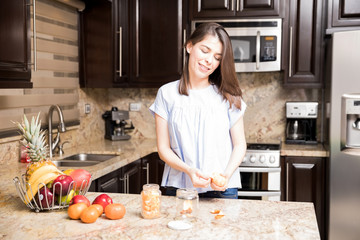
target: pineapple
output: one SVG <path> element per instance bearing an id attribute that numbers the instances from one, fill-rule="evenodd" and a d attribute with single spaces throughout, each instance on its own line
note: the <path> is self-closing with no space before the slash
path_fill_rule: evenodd
<path id="1" fill-rule="evenodd" d="M 45 140 L 45 131 L 41 130 L 41 120 L 39 121 L 40 112 L 36 118 L 32 117 L 31 125 L 25 115 L 22 123 L 16 123 L 21 132 L 23 139 L 21 142 L 22 144 L 27 150 L 28 157 L 30 158 L 30 162 L 27 167 L 25 176 L 28 183 L 33 173 L 38 169 L 42 167 L 47 165 L 51 165 L 56 166 L 51 160 L 47 160 L 48 154 L 48 147 Z"/>

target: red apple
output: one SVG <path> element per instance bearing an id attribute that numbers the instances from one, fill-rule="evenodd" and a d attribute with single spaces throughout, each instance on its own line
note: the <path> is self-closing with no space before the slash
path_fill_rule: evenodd
<path id="1" fill-rule="evenodd" d="M 71 177 L 67 175 L 59 175 L 54 181 L 52 185 L 55 190 L 55 194 L 60 195 L 60 194 L 63 196 L 67 195 L 69 188 L 74 184 L 71 184 L 73 181 L 72 177 Z"/>
<path id="2" fill-rule="evenodd" d="M 93 204 L 98 204 L 102 205 L 103 209 L 104 212 L 105 210 L 105 209 L 108 204 L 112 204 L 113 202 L 113 200 L 106 194 L 100 194 L 100 195 L 96 197 L 92 203 Z"/>
<path id="3" fill-rule="evenodd" d="M 89 186 L 91 178 L 91 174 L 87 171 L 83 169 L 76 169 L 70 173 L 69 176 L 71 176 L 74 181 L 74 184 L 75 190 L 83 190 L 87 188 Z"/>
<path id="4" fill-rule="evenodd" d="M 90 201 L 83 195 L 77 195 L 75 196 L 71 199 L 71 200 L 69 204 L 70 205 L 78 203 L 84 203 L 88 206 L 90 206 Z"/>
<path id="5" fill-rule="evenodd" d="M 53 194 L 45 185 L 44 187 L 40 189 L 35 197 L 36 202 L 39 207 L 45 208 L 49 208 L 52 206 L 53 198 Z"/>

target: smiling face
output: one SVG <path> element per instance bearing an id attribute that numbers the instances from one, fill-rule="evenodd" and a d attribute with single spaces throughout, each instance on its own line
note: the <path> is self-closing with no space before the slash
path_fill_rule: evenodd
<path id="1" fill-rule="evenodd" d="M 187 47 L 187 51 L 189 54 L 189 59 L 188 66 L 189 68 L 190 82 L 199 82 L 204 80 L 208 81 L 209 75 L 213 73 L 217 68 L 220 64 L 222 55 L 223 45 L 219 39 L 215 36 L 211 35 L 207 35 L 203 40 L 193 45 L 192 43 L 188 43 Z"/>

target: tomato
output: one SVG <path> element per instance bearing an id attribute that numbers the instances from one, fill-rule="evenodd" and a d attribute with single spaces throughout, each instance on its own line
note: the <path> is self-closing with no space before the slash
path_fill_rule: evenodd
<path id="1" fill-rule="evenodd" d="M 74 186 L 76 186 L 76 190 L 84 189 L 89 185 L 91 177 L 91 174 L 87 171 L 83 169 L 76 169 L 71 172 L 70 172 L 69 176 L 72 177 L 72 178 L 74 182 Z"/>
<path id="2" fill-rule="evenodd" d="M 99 215 L 100 217 L 103 213 L 103 209 L 102 205 L 98 204 L 93 204 L 88 207 L 91 207 L 97 209 Z"/>
<path id="3" fill-rule="evenodd" d="M 94 207 L 88 207 L 81 213 L 80 217 L 81 221 L 85 223 L 94 223 L 97 219 L 99 217 L 99 213 L 97 209 Z"/>
<path id="4" fill-rule="evenodd" d="M 113 200 L 106 194 L 101 194 L 95 198 L 92 204 L 98 204 L 102 205 L 104 212 L 105 210 L 105 209 L 108 204 L 112 204 L 113 202 Z"/>
<path id="5" fill-rule="evenodd" d="M 110 219 L 115 220 L 123 218 L 126 212 L 125 206 L 119 203 L 114 203 L 106 206 L 105 211 L 105 216 Z"/>
<path id="6" fill-rule="evenodd" d="M 72 219 L 80 219 L 81 214 L 88 206 L 84 203 L 77 203 L 75 204 L 74 204 L 70 206 L 69 205 L 68 212 L 68 216 Z"/>

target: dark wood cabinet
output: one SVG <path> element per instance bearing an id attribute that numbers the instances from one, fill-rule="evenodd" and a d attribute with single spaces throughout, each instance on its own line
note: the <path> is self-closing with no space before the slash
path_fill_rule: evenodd
<path id="1" fill-rule="evenodd" d="M 0 88 L 32 88 L 31 77 L 31 52 L 30 13 L 30 4 L 28 0 L 2 0 L 0 3 Z"/>
<path id="2" fill-rule="evenodd" d="M 308 202 L 312 202 L 314 205 L 321 237 L 324 240 L 325 228 L 325 199 L 326 193 L 325 189 L 326 183 L 325 168 L 326 158 L 310 157 L 283 157 L 282 162 L 282 193 L 282 200 L 287 201 Z"/>
<path id="3" fill-rule="evenodd" d="M 159 87 L 165 83 L 179 79 L 182 73 L 183 61 L 183 45 L 186 32 L 186 18 L 185 0 L 176 0 L 172 1 L 162 0 L 116 0 L 112 1 L 104 0 L 88 0 L 84 11 L 80 15 L 80 86 L 85 87 L 103 88 L 116 87 Z"/>
<path id="4" fill-rule="evenodd" d="M 141 174 L 141 161 L 137 160 L 125 166 L 107 174 L 93 181 L 90 187 L 89 191 L 101 192 L 120 193 L 132 193 L 137 194 L 141 192 L 142 185 L 141 180 L 142 179 Z"/>
<path id="5" fill-rule="evenodd" d="M 280 5 L 280 0 L 259 0 L 255 1 L 249 0 L 190 0 L 190 5 L 191 19 L 202 18 L 220 18 L 243 17 L 252 17 L 277 16 L 281 16 L 282 13 Z"/>
<path id="6" fill-rule="evenodd" d="M 155 152 L 135 161 L 124 166 L 97 179 L 92 181 L 89 191 L 98 192 L 123 193 L 139 194 L 142 190 L 142 185 L 149 183 L 153 183 L 161 185 L 162 176 L 165 163 L 160 159 L 157 152 Z M 161 189 L 163 192 L 164 190 L 162 187 Z"/>
<path id="7" fill-rule="evenodd" d="M 328 14 L 327 29 L 325 33 L 330 34 L 336 31 L 355 30 L 360 30 L 360 2 L 357 0 L 329 0 L 328 5 Z"/>
<path id="8" fill-rule="evenodd" d="M 142 161 L 143 174 L 142 181 L 143 184 L 150 183 L 154 183 L 159 185 L 161 190 L 163 194 L 165 190 L 161 185 L 162 178 L 165 164 L 165 162 L 161 160 L 157 152 L 152 153 L 146 156 L 141 159 Z"/>
<path id="9" fill-rule="evenodd" d="M 282 68 L 284 71 L 284 87 L 290 87 L 313 88 L 322 88 L 322 75 L 324 50 L 325 48 L 323 39 L 325 34 L 324 31 L 324 22 L 326 1 L 311 1 L 289 0 L 286 5 L 286 16 L 284 20 L 283 27 L 282 62 Z"/>

